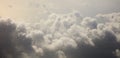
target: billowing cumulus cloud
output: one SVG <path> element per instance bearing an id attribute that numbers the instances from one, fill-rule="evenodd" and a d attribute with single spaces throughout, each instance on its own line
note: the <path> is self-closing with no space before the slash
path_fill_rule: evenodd
<path id="1" fill-rule="evenodd" d="M 21 28 L 18 27 L 20 26 L 18 26 L 13 22 L 9 19 L 5 20 L 6 19 L 0 19 L 0 57 L 3 58 L 32 58 L 36 56 L 35 53 L 35 52 L 32 47 L 32 45 L 31 47 L 32 43 L 31 38 L 27 37 L 26 38 L 26 33 L 25 29 Z"/>
<path id="2" fill-rule="evenodd" d="M 1 18 L 0 25 L 0 57 L 5 58 L 119 58 L 120 56 L 120 17 L 120 13 L 103 14 L 99 14 L 94 17 L 88 17 L 82 18 L 78 12 L 72 12 L 74 13 L 59 15 L 61 14 L 53 14 L 49 15 L 48 19 L 44 20 L 40 20 L 40 22 L 38 23 L 22 23 L 22 24 L 11 21 L 10 19 L 6 20 L 5 20 Z"/>

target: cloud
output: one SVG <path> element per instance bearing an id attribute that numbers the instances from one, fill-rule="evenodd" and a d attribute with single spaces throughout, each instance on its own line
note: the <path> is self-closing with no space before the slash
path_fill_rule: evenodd
<path id="1" fill-rule="evenodd" d="M 22 23 L 22 25 L 18 23 L 8 20 L 1 19 L 0 24 L 0 39 L 1 37 L 0 46 L 1 50 L 0 51 L 0 57 L 9 58 L 99 58 L 119 58 L 120 40 L 120 17 L 120 13 L 103 14 L 99 14 L 94 17 L 88 17 L 82 18 L 79 13 L 79 12 L 76 11 L 69 14 L 62 14 L 64 15 L 56 14 L 52 14 L 45 20 L 41 20 L 40 23 Z"/>
<path id="2" fill-rule="evenodd" d="M 82 18 L 79 16 L 74 15 L 74 13 L 70 13 L 72 14 L 60 15 L 54 14 L 50 15 L 49 19 L 43 22 L 45 23 L 44 27 L 39 27 L 42 28 L 47 28 L 47 30 L 45 29 L 46 30 L 39 29 L 44 32 L 44 41 L 45 41 L 40 48 L 42 47 L 43 51 L 46 50 L 45 52 L 48 55 L 44 54 L 45 56 L 54 57 L 52 56 L 57 54 L 55 53 L 60 50 L 62 50 L 66 56 L 66 57 L 71 58 L 78 58 L 82 57 L 87 58 L 89 57 L 94 58 L 98 57 L 95 55 L 97 55 L 103 58 L 112 57 L 110 58 L 114 58 L 117 56 L 112 52 L 115 52 L 116 49 L 119 49 L 119 41 L 118 43 L 119 38 L 117 37 L 119 37 L 118 33 L 119 29 L 119 21 L 118 23 L 119 17 L 119 13 L 105 14 L 97 15 L 96 18 L 87 17 L 83 18 Z M 52 55 L 50 54 L 47 53 L 52 53 Z M 114 19 L 115 17 L 117 19 Z M 55 57 L 57 57 L 56 55 Z M 113 17 L 114 15 L 114 18 Z"/>
<path id="3" fill-rule="evenodd" d="M 26 32 L 23 31 L 26 31 L 22 28 L 18 26 L 12 21 L 9 19 L 6 20 L 2 19 L 0 21 L 0 57 L 5 58 L 28 58 L 26 57 L 31 58 L 32 58 L 32 55 L 34 58 L 35 55 L 35 53 L 32 47 L 32 43 L 31 38 L 27 37 L 26 36 Z M 19 27 L 19 32 L 18 30 Z M 33 52 L 34 54 L 32 54 Z"/>
<path id="4" fill-rule="evenodd" d="M 66 57 L 63 51 L 58 51 L 57 54 L 58 54 L 58 58 L 66 58 Z"/>
<path id="5" fill-rule="evenodd" d="M 95 19 L 90 17 L 86 17 L 86 19 L 85 17 L 81 23 L 83 25 L 86 27 L 87 27 L 91 29 L 95 29 L 97 27 L 97 23 Z"/>

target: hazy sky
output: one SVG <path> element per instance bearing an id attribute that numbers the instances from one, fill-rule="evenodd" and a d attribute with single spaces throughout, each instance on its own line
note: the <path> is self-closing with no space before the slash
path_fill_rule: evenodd
<path id="1" fill-rule="evenodd" d="M 5 17 L 10 17 L 14 19 L 20 20 L 21 19 L 27 19 L 25 20 L 32 19 L 39 19 L 47 17 L 47 15 L 49 15 L 51 13 L 57 13 L 59 14 L 70 13 L 74 11 L 79 11 L 82 17 L 83 16 L 91 16 L 95 15 L 99 13 L 106 13 L 119 12 L 120 10 L 120 6 L 119 8 L 120 2 L 120 0 L 0 0 L 0 16 Z"/>
<path id="2" fill-rule="evenodd" d="M 0 58 L 120 58 L 120 0 L 0 0 Z M 6 18 L 10 18 L 11 19 L 6 19 Z"/>

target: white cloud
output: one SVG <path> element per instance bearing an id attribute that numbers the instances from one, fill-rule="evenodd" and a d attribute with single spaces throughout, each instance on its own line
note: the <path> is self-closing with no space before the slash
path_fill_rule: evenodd
<path id="1" fill-rule="evenodd" d="M 10 57 L 17 58 L 21 57 L 30 58 L 35 58 L 39 57 L 46 58 L 70 58 L 68 57 L 75 58 L 89 58 L 94 58 L 98 57 L 95 55 L 99 55 L 101 58 L 105 58 L 109 57 L 113 58 L 116 57 L 113 53 L 113 52 L 117 52 L 116 49 L 119 49 L 120 41 L 119 43 L 120 37 L 119 38 L 120 32 L 120 26 L 119 17 L 120 17 L 119 13 L 105 14 L 98 15 L 95 17 L 94 18 L 90 17 L 81 18 L 81 16 L 79 16 L 79 12 L 73 12 L 73 13 L 61 15 L 55 14 L 51 14 L 49 18 L 45 20 L 43 20 L 39 23 L 25 23 L 21 25 L 18 23 L 13 22 L 10 20 L 6 20 L 1 19 L 0 24 L 0 38 L 2 38 L 2 41 L 0 41 L 0 48 L 5 48 L 0 50 L 1 55 L 0 56 L 4 56 L 3 55 L 8 58 Z M 8 49 L 6 45 L 7 45 L 12 48 Z M 103 53 L 105 53 L 106 56 L 103 56 Z M 9 50 L 11 50 L 11 52 L 7 51 Z M 16 54 L 18 53 L 18 55 L 17 56 Z M 14 54 L 14 51 L 16 53 Z M 6 54 L 3 53 L 5 52 Z M 6 51 L 4 51 L 5 49 Z"/>

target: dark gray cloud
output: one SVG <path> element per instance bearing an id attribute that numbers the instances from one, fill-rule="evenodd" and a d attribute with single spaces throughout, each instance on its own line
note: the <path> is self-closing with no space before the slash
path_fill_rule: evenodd
<path id="1" fill-rule="evenodd" d="M 68 57 L 69 58 L 117 58 L 116 53 L 115 55 L 115 50 L 118 49 L 120 49 L 120 43 L 117 42 L 116 39 L 115 35 L 113 34 L 109 31 L 106 31 L 104 32 L 105 36 L 103 37 L 97 38 L 93 40 L 93 44 L 94 42 L 95 46 L 88 45 L 83 43 L 81 44 L 79 44 L 78 48 L 74 50 L 70 50 L 72 49 L 65 51 L 65 53 Z"/>
<path id="2" fill-rule="evenodd" d="M 30 57 L 34 55 L 31 53 L 34 53 L 34 51 L 32 47 L 32 43 L 31 38 L 27 37 L 26 37 L 25 33 L 27 33 L 23 31 L 25 30 L 21 28 L 22 29 L 19 28 L 18 30 L 17 27 L 18 29 L 17 25 L 9 19 L 6 20 L 2 19 L 4 20 L 0 20 L 0 58 L 32 58 Z"/>

